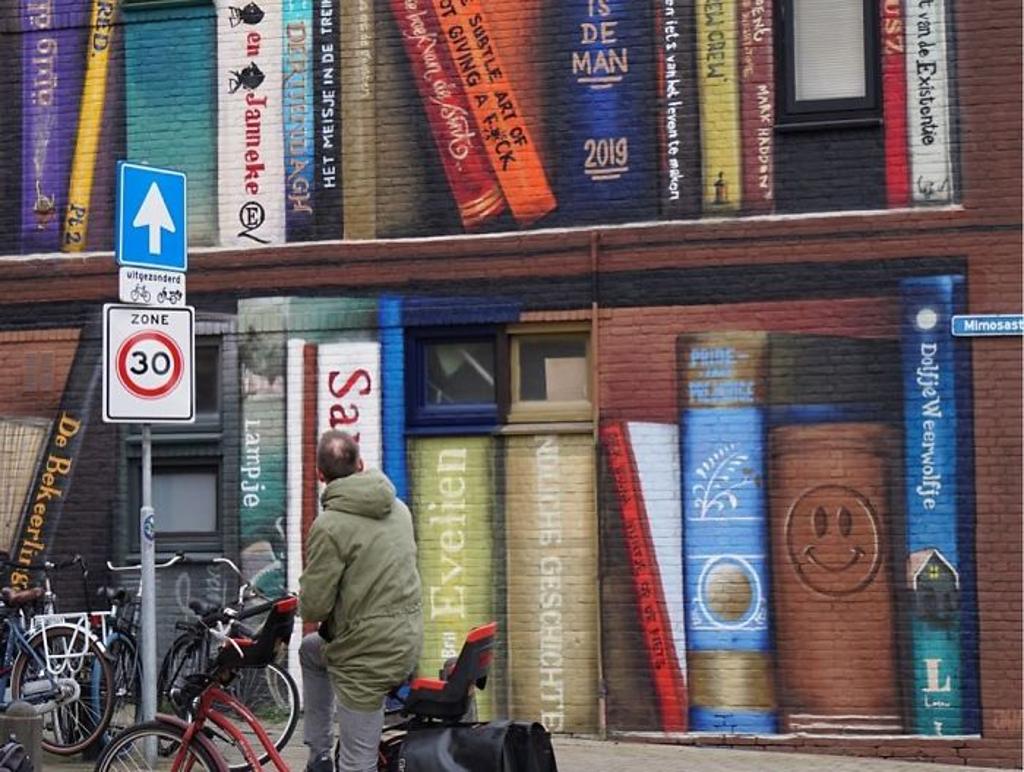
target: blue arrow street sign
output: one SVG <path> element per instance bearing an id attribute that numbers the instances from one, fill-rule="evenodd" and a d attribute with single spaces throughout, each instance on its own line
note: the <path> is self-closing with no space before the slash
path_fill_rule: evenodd
<path id="1" fill-rule="evenodd" d="M 118 165 L 117 178 L 117 220 L 115 250 L 118 264 L 185 272 L 187 265 L 186 176 L 180 172 L 121 161 Z"/>
<path id="2" fill-rule="evenodd" d="M 951 333 L 955 336 L 1012 336 L 1024 334 L 1024 315 L 1018 314 L 1007 314 L 995 315 L 975 314 L 973 315 L 954 315 L 951 320 Z"/>

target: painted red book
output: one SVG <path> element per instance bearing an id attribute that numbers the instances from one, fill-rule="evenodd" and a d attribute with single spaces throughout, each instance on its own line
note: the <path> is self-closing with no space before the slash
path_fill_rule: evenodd
<path id="1" fill-rule="evenodd" d="M 739 49 L 741 90 L 740 97 L 744 210 L 748 212 L 772 212 L 774 197 L 774 106 L 775 100 L 773 44 L 772 0 L 740 0 L 740 44 Z"/>
<path id="2" fill-rule="evenodd" d="M 881 0 L 882 76 L 884 135 L 887 202 L 890 207 L 907 207 L 910 202 L 908 151 L 907 102 L 905 50 L 905 22 L 901 0 Z"/>
<path id="3" fill-rule="evenodd" d="M 429 0 L 391 0 L 392 13 L 397 23 L 413 75 L 447 179 L 464 227 L 471 230 L 505 210 L 505 201 L 482 140 L 476 129 L 470 103 L 444 41 L 435 11 Z"/>
<path id="4" fill-rule="evenodd" d="M 663 732 L 682 732 L 687 730 L 687 702 L 685 681 L 676 664 L 677 659 L 665 597 L 645 509 L 639 476 L 631 453 L 625 425 L 619 421 L 602 426 L 600 433 L 620 507 L 624 535 L 631 565 L 634 587 L 640 609 L 645 643 L 660 711 Z"/>

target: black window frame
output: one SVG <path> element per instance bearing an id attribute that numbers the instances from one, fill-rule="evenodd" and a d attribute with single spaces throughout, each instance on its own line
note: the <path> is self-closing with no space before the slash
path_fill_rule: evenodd
<path id="1" fill-rule="evenodd" d="M 818 100 L 796 100 L 794 0 L 780 0 L 777 4 L 776 37 L 777 129 L 795 129 L 839 125 L 855 125 L 860 126 L 880 124 L 882 117 L 881 78 L 880 15 L 877 0 L 862 0 L 864 24 L 862 35 L 865 66 L 865 97 Z"/>
<path id="2" fill-rule="evenodd" d="M 214 471 L 216 475 L 215 525 L 211 531 L 160 533 L 161 512 L 156 512 L 157 524 L 156 549 L 162 554 L 184 551 L 223 554 L 234 553 L 238 541 L 231 536 L 231 529 L 238 521 L 232 510 L 237 509 L 237 464 L 232 463 L 227 433 L 240 422 L 236 378 L 231 375 L 237 372 L 237 344 L 233 323 L 199 318 L 196 325 L 195 350 L 214 348 L 218 351 L 216 373 L 217 410 L 201 412 L 196 404 L 195 419 L 192 424 L 151 424 L 153 476 L 163 471 L 192 470 L 204 469 Z M 136 560 L 139 553 L 139 509 L 141 505 L 141 424 L 125 424 L 121 434 L 123 472 L 120 491 L 124 503 L 121 538 L 116 540 L 125 560 Z"/>
<path id="3" fill-rule="evenodd" d="M 431 434 L 455 429 L 461 433 L 491 433 L 500 423 L 508 401 L 507 339 L 497 326 L 455 326 L 440 328 L 415 328 L 406 332 L 405 353 L 406 426 L 410 434 Z M 426 347 L 431 344 L 469 342 L 486 341 L 493 344 L 495 359 L 495 401 L 490 403 L 435 405 L 426 403 Z"/>

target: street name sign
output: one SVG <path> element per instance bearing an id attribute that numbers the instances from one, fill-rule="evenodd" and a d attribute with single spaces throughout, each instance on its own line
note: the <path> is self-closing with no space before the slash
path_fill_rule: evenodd
<path id="1" fill-rule="evenodd" d="M 180 172 L 121 161 L 117 169 L 117 193 L 115 251 L 118 264 L 174 271 L 187 271 L 187 231 L 186 176 Z"/>
<path id="2" fill-rule="evenodd" d="M 105 303 L 103 313 L 103 421 L 111 423 L 188 423 L 194 421 L 194 309 L 189 306 L 177 308 L 159 308 Z"/>
<path id="3" fill-rule="evenodd" d="M 951 320 L 951 333 L 955 336 L 1014 336 L 1024 334 L 1024 314 L 973 314 L 971 315 L 954 315 Z"/>
<path id="4" fill-rule="evenodd" d="M 128 303 L 150 305 L 157 307 L 184 307 L 186 302 L 185 291 L 185 273 L 181 272 L 139 268 L 132 266 L 120 266 L 119 271 L 119 298 L 122 303 Z"/>

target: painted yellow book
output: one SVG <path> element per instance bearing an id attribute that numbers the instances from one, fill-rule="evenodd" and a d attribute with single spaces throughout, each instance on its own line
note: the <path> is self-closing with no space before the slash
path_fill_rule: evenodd
<path id="1" fill-rule="evenodd" d="M 424 612 L 424 645 L 419 668 L 420 675 L 435 678 L 446 659 L 457 656 L 469 630 L 496 619 L 494 599 L 493 550 L 493 440 L 488 437 L 443 437 L 418 439 L 408 442 L 412 485 L 412 510 L 415 517 Z M 488 721 L 494 716 L 495 690 L 490 683 L 487 689 L 477 694 L 478 717 Z"/>
<path id="2" fill-rule="evenodd" d="M 742 192 L 740 141 L 739 84 L 737 58 L 737 37 L 738 30 L 736 0 L 698 0 L 696 5 L 701 132 L 703 171 L 703 199 L 705 212 L 735 212 L 740 208 Z"/>
<path id="3" fill-rule="evenodd" d="M 89 215 L 106 98 L 110 52 L 116 28 L 114 22 L 118 5 L 117 0 L 92 0 L 86 67 L 69 186 L 62 238 L 62 250 L 68 252 L 79 252 L 85 248 Z"/>

